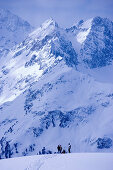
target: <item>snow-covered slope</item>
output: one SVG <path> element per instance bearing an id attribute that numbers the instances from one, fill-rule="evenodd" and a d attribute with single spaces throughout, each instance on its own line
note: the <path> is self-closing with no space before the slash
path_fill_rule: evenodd
<path id="1" fill-rule="evenodd" d="M 1 72 L 0 75 L 0 134 L 1 158 L 28 155 L 39 154 L 42 148 L 46 146 L 46 152 L 51 153 L 57 152 L 57 145 L 61 144 L 63 148 L 67 151 L 67 146 L 70 141 L 72 147 L 71 152 L 113 152 L 113 124 L 112 126 L 113 118 L 113 83 L 100 82 L 100 79 L 96 80 L 91 76 L 84 72 L 79 61 L 84 65 L 82 58 L 83 47 L 88 39 L 91 33 L 95 19 L 91 19 L 85 22 L 81 21 L 76 27 L 65 30 L 59 27 L 57 23 L 53 19 L 49 19 L 37 29 L 31 33 L 29 35 L 25 40 L 8 53 L 0 65 Z M 98 34 L 98 29 L 94 31 Z M 103 38 L 101 42 L 105 42 Z"/>
<path id="2" fill-rule="evenodd" d="M 7 101 L 11 101 L 15 99 L 18 95 L 31 85 L 34 81 L 38 81 L 39 77 L 46 72 L 54 65 L 58 63 L 62 60 L 64 60 L 67 65 L 76 67 L 77 63 L 77 55 L 71 43 L 66 37 L 65 32 L 61 29 L 58 26 L 52 19 L 50 19 L 45 22 L 41 27 L 37 29 L 27 37 L 25 41 L 24 41 L 13 50 L 11 51 L 0 65 L 1 69 L 0 78 L 0 93 L 1 97 L 0 99 L 0 103 L 3 103 Z"/>
<path id="3" fill-rule="evenodd" d="M 87 153 L 89 154 L 84 153 L 86 154 L 78 154 L 54 155 L 35 156 L 32 156 L 20 158 L 14 158 L 0 161 L 0 166 L 2 170 L 10 170 L 8 169 L 15 170 L 16 167 L 16 170 L 76 170 L 74 169 L 81 170 L 101 170 L 99 169 L 106 170 L 112 170 L 113 164 L 113 154 L 94 154 L 96 153 L 91 154 Z"/>
<path id="4" fill-rule="evenodd" d="M 67 145 L 70 141 L 72 145 L 72 152 L 88 152 L 95 151 L 112 152 L 113 128 L 112 124 L 113 118 L 112 109 L 113 111 L 113 102 L 112 98 L 113 90 L 113 86 L 108 84 L 102 84 L 95 81 L 91 77 L 82 74 L 78 72 L 73 68 L 66 66 L 64 62 L 62 61 L 51 69 L 50 71 L 42 76 L 39 81 L 34 83 L 30 88 L 20 95 L 14 100 L 5 104 L 1 105 L 1 125 L 2 129 L 0 134 L 1 142 L 2 157 L 6 157 L 4 151 L 7 145 L 7 141 L 10 141 L 10 149 L 13 151 L 12 156 L 30 155 L 38 153 L 44 145 L 47 150 L 51 150 L 52 152 L 56 152 L 58 143 L 62 144 L 62 145 L 67 151 Z"/>
<path id="5" fill-rule="evenodd" d="M 14 47 L 16 45 L 25 39 L 28 34 L 33 30 L 33 28 L 28 22 L 23 20 L 17 16 L 13 14 L 9 11 L 4 9 L 0 9 L 0 58 L 1 60 L 1 56 L 7 56 L 5 55 L 9 52 L 10 48 Z"/>

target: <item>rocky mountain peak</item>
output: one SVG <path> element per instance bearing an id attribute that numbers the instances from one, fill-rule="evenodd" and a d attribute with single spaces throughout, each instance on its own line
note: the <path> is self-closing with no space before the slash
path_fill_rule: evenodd
<path id="1" fill-rule="evenodd" d="M 33 27 L 26 21 L 25 21 L 19 17 L 13 14 L 9 11 L 8 10 L 0 9 L 0 57 L 4 56 L 8 53 L 10 49 L 19 43 L 21 43 L 26 37 L 33 29 Z"/>
<path id="2" fill-rule="evenodd" d="M 55 22 L 53 18 L 49 18 L 49 19 L 45 21 L 42 25 L 42 27 L 47 28 L 49 26 L 51 26 L 58 27 L 58 23 L 57 25 L 56 20 Z"/>
<path id="3" fill-rule="evenodd" d="M 83 60 L 88 66 L 88 67 L 92 68 L 103 67 L 110 64 L 112 62 L 113 58 L 113 22 L 106 18 L 96 17 L 91 21 L 91 26 L 90 26 L 86 33 L 87 33 L 87 35 L 84 40 L 82 44 L 81 54 L 83 58 Z M 80 30 L 79 35 L 81 35 L 82 34 Z"/>

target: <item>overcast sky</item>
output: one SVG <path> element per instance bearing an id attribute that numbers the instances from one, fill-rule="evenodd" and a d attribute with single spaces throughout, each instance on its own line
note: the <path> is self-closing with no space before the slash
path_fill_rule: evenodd
<path id="1" fill-rule="evenodd" d="M 79 20 L 82 19 L 86 20 L 87 19 L 96 16 L 107 17 L 113 20 L 113 0 L 0 0 L 0 7 L 3 8 L 8 9 L 12 12 L 18 15 L 24 19 L 28 21 L 33 25 L 35 26 L 39 26 L 42 23 L 47 19 L 51 17 L 58 22 L 60 26 L 64 27 L 68 27 L 72 25 Z"/>

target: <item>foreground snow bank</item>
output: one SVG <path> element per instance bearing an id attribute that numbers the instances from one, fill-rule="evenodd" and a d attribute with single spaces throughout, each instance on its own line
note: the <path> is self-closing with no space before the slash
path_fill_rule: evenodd
<path id="1" fill-rule="evenodd" d="M 105 153 L 79 153 L 75 154 L 71 154 L 47 155 L 41 155 L 24 157 L 8 159 L 4 160 L 0 160 L 0 169 L 3 170 L 43 170 L 113 170 L 113 154 Z"/>

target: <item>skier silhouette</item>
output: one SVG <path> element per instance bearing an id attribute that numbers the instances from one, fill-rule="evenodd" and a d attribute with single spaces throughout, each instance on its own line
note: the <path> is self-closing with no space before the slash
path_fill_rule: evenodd
<path id="1" fill-rule="evenodd" d="M 60 144 L 60 154 L 62 151 L 62 146 Z"/>
<path id="2" fill-rule="evenodd" d="M 68 152 L 71 153 L 71 146 L 69 142 L 68 147 Z"/>
<path id="3" fill-rule="evenodd" d="M 59 154 L 60 152 L 60 145 L 57 146 L 58 152 Z"/>
<path id="4" fill-rule="evenodd" d="M 42 154 L 45 154 L 46 153 L 45 148 L 46 147 L 43 147 L 42 152 Z"/>
<path id="5" fill-rule="evenodd" d="M 60 145 L 58 145 L 57 150 L 58 148 L 58 153 L 61 153 L 62 151 L 62 146 Z"/>

